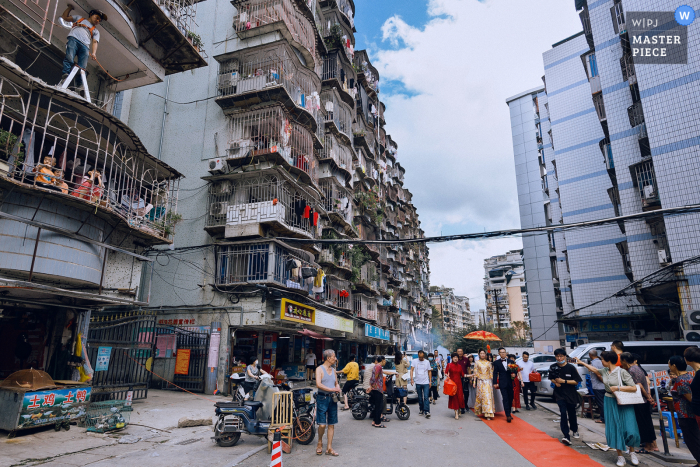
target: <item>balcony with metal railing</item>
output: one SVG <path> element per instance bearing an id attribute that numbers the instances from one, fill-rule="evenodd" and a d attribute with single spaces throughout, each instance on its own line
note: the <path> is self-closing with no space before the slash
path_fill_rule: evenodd
<path id="1" fill-rule="evenodd" d="M 341 50 L 350 61 L 354 56 L 354 46 L 355 42 L 354 33 L 354 28 L 349 25 L 347 21 L 347 17 L 336 8 L 323 10 L 323 19 L 320 28 L 321 35 L 324 39 L 325 44 L 329 52 L 335 50 Z"/>
<path id="2" fill-rule="evenodd" d="M 347 146 L 343 144 L 331 133 L 324 134 L 324 146 L 319 152 L 319 162 L 331 161 L 337 169 L 341 170 L 345 175 L 346 182 L 350 181 L 352 177 L 353 167 L 353 163 L 352 150 Z"/>
<path id="3" fill-rule="evenodd" d="M 356 316 L 367 320 L 376 321 L 377 317 L 377 307 L 376 298 L 365 295 L 361 293 L 352 293 L 353 305 L 353 311 Z"/>
<path id="4" fill-rule="evenodd" d="M 357 90 L 355 84 L 357 77 L 356 73 L 351 63 L 344 54 L 336 50 L 328 53 L 323 60 L 323 69 L 322 80 L 325 86 L 336 88 L 340 96 L 351 108 L 355 108 L 355 98 Z"/>
<path id="5" fill-rule="evenodd" d="M 87 18 L 89 10 L 99 8 L 109 17 L 108 26 L 101 24 L 97 27 L 101 35 L 97 56 L 102 64 L 120 82 L 112 82 L 113 91 L 125 90 L 158 82 L 166 75 L 206 66 L 205 55 L 199 43 L 193 45 L 192 38 L 197 37 L 196 11 L 198 2 L 194 0 L 138 0 L 126 1 L 119 0 L 106 2 L 89 1 L 78 5 L 70 14 Z M 65 54 L 67 37 L 72 25 L 60 18 L 68 3 L 57 0 L 10 0 L 0 5 L 0 27 L 5 33 L 4 40 L 8 41 L 4 50 L 11 51 L 17 47 L 50 57 L 42 66 L 42 78 L 56 84 L 61 78 L 61 59 Z M 91 60 L 88 64 L 90 87 L 97 89 L 97 82 L 102 79 L 109 79 L 97 63 Z"/>
<path id="6" fill-rule="evenodd" d="M 314 68 L 318 54 L 316 44 L 316 34 L 311 21 L 302 13 L 293 0 L 247 0 L 238 3 L 237 12 L 233 19 L 233 27 L 240 39 L 247 39 L 274 31 L 279 31 L 286 40 L 296 47 L 304 57 L 307 67 Z"/>
<path id="7" fill-rule="evenodd" d="M 332 246 L 328 245 L 324 245 L 319 256 L 319 263 L 325 267 L 336 268 L 340 269 L 348 273 L 352 273 L 352 263 L 349 251 L 345 245 Z"/>
<path id="8" fill-rule="evenodd" d="M 325 210 L 333 222 L 340 224 L 344 229 L 342 233 L 353 236 L 357 234 L 353 226 L 354 213 L 353 198 L 352 193 L 348 191 L 345 187 L 340 186 L 335 178 L 325 178 L 320 180 L 320 188 L 324 197 L 322 203 Z"/>
<path id="9" fill-rule="evenodd" d="M 366 126 L 363 119 L 358 119 L 353 125 L 353 134 L 355 147 L 361 147 L 366 150 L 367 155 L 373 159 L 376 159 L 376 138 L 372 129 Z"/>
<path id="10" fill-rule="evenodd" d="M 349 281 L 332 275 L 327 275 L 324 292 L 325 301 L 328 305 L 345 310 L 352 311 L 352 300 L 351 285 Z"/>
<path id="11" fill-rule="evenodd" d="M 660 197 L 654 169 L 653 161 L 649 159 L 633 166 L 633 172 L 635 177 L 634 181 L 641 197 L 642 209 L 645 211 L 660 209 L 661 205 Z"/>
<path id="12" fill-rule="evenodd" d="M 321 94 L 321 105 L 326 113 L 326 118 L 325 123 L 326 127 L 326 131 L 330 131 L 347 146 L 352 147 L 352 127 L 353 113 L 349 106 L 341 99 L 336 88 L 323 90 Z"/>
<path id="13" fill-rule="evenodd" d="M 620 58 L 620 62 L 622 73 L 623 81 L 628 81 L 630 86 L 637 83 L 636 73 L 633 60 L 631 55 L 627 54 L 622 54 L 624 55 Z"/>
<path id="14" fill-rule="evenodd" d="M 645 122 L 643 110 L 641 101 L 638 101 L 631 106 L 627 109 L 630 126 L 634 128 L 635 127 Z"/>
<path id="15" fill-rule="evenodd" d="M 312 71 L 304 67 L 289 46 L 283 43 L 277 43 L 273 46 L 256 49 L 252 54 L 249 49 L 215 57 L 219 64 L 216 103 L 227 113 L 235 112 L 248 107 L 253 103 L 275 102 L 282 105 L 294 120 L 309 128 L 312 132 L 316 132 L 319 119 L 320 100 L 319 93 L 321 86 L 320 78 Z"/>
<path id="16" fill-rule="evenodd" d="M 317 167 L 318 163 L 314 151 L 314 135 L 305 127 L 291 120 L 289 116 L 282 107 L 267 107 L 261 109 L 236 114 L 228 116 L 228 142 L 224 148 L 226 161 L 229 167 L 238 167 L 255 162 L 268 161 L 272 162 L 283 167 L 304 183 L 311 184 L 318 184 Z"/>
<path id="17" fill-rule="evenodd" d="M 218 287 L 223 288 L 254 284 L 271 284 L 293 289 L 309 290 L 302 279 L 301 268 L 310 268 L 317 269 L 318 267 L 313 261 L 313 256 L 304 251 L 295 249 L 279 241 L 273 240 L 265 241 L 246 241 L 233 244 L 218 244 L 216 248 L 216 269 L 215 282 Z"/>
<path id="18" fill-rule="evenodd" d="M 169 243 L 177 220 L 177 196 L 181 174 L 149 154 L 137 136 L 121 120 L 75 96 L 50 87 L 2 61 L 0 68 L 0 192 L 5 191 L 5 206 L 29 201 L 55 205 L 50 222 L 64 223 L 60 220 L 64 215 L 89 224 L 88 219 L 95 218 L 95 225 L 106 226 L 133 237 L 149 245 Z M 24 201 L 9 199 L 20 196 Z"/>
<path id="19" fill-rule="evenodd" d="M 205 228 L 213 235 L 222 233 L 227 238 L 243 236 L 264 236 L 266 230 L 272 230 L 280 235 L 307 239 L 317 238 L 318 222 L 321 212 L 318 208 L 318 202 L 310 193 L 306 192 L 280 174 L 271 174 L 267 174 L 229 180 L 219 180 L 210 184 Z"/>
<path id="20" fill-rule="evenodd" d="M 358 80 L 364 88 L 370 98 L 376 101 L 379 88 L 379 74 L 376 68 L 373 67 L 365 50 L 355 51 L 354 60 L 355 67 L 358 72 Z"/>

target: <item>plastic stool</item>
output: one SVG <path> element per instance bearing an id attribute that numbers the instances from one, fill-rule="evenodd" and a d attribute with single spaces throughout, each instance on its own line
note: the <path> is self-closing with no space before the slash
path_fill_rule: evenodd
<path id="1" fill-rule="evenodd" d="M 662 414 L 665 420 L 665 430 L 667 434 L 667 437 L 671 439 L 675 439 L 671 423 L 672 423 L 671 414 L 667 411 L 662 411 Z M 677 413 L 674 413 L 676 421 L 676 430 L 679 436 L 682 436 L 682 430 L 678 427 L 677 418 Z"/>

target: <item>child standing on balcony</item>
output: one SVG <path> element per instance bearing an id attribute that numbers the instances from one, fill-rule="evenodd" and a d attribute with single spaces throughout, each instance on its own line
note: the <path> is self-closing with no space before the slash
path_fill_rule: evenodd
<path id="1" fill-rule="evenodd" d="M 101 21 L 107 21 L 107 16 L 99 10 L 91 10 L 87 17 L 70 14 L 74 7 L 69 3 L 61 17 L 65 22 L 73 23 L 67 39 L 66 51 L 66 55 L 63 62 L 62 77 L 59 87 L 65 81 L 74 65 L 74 60 L 77 54 L 77 65 L 84 70 L 86 70 L 88 55 L 94 60 L 97 60 L 96 56 L 97 46 L 100 39 L 100 32 L 96 28 Z"/>

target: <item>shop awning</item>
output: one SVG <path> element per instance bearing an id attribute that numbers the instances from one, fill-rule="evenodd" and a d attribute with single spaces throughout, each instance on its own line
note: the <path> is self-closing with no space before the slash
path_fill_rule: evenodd
<path id="1" fill-rule="evenodd" d="M 316 332 L 307 329 L 303 329 L 298 333 L 315 339 L 332 340 L 334 340 L 332 338 Z"/>

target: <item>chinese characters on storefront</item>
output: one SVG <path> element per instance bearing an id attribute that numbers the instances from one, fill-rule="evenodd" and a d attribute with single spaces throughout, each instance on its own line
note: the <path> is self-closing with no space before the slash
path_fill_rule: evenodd
<path id="1" fill-rule="evenodd" d="M 91 389 L 89 386 L 84 388 L 79 388 L 59 389 L 25 393 L 17 429 L 33 426 L 37 426 L 67 420 L 71 420 L 85 415 L 86 406 L 90 399 Z"/>
<path id="2" fill-rule="evenodd" d="M 280 315 L 281 319 L 296 322 L 307 324 L 315 324 L 315 308 L 310 307 L 287 299 L 281 299 L 281 313 Z"/>

